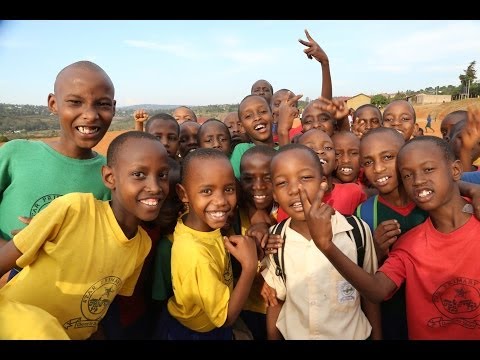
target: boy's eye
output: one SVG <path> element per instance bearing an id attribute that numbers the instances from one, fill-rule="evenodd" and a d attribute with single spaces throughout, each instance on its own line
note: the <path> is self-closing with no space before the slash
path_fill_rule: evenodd
<path id="1" fill-rule="evenodd" d="M 177 137 L 173 135 L 169 135 L 168 138 L 169 141 L 177 141 L 178 139 Z"/>
<path id="2" fill-rule="evenodd" d="M 409 179 L 411 176 L 411 174 L 403 174 L 402 178 L 403 176 L 403 179 Z"/>
<path id="3" fill-rule="evenodd" d="M 143 172 L 135 171 L 133 172 L 132 173 L 133 177 L 140 179 L 141 179 L 145 178 L 145 174 Z"/>
<path id="4" fill-rule="evenodd" d="M 425 171 L 427 173 L 429 173 L 433 171 L 435 169 L 433 168 L 426 168 Z"/>
<path id="5" fill-rule="evenodd" d="M 304 181 L 309 180 L 313 178 L 313 176 L 309 175 L 304 175 L 306 176 L 302 176 L 301 179 Z"/>
<path id="6" fill-rule="evenodd" d="M 210 195 L 212 192 L 212 190 L 210 189 L 203 189 L 199 192 L 206 195 Z"/>
<path id="7" fill-rule="evenodd" d="M 275 183 L 276 188 L 277 187 L 281 187 L 286 185 L 288 183 L 285 181 L 279 181 Z"/>
<path id="8" fill-rule="evenodd" d="M 385 155 L 384 158 L 384 160 L 391 160 L 395 157 L 392 155 Z"/>
<path id="9" fill-rule="evenodd" d="M 389 122 L 393 120 L 390 118 L 384 118 L 383 121 L 385 122 Z"/>
<path id="10" fill-rule="evenodd" d="M 368 167 L 372 165 L 373 163 L 373 161 L 369 160 L 367 160 L 363 162 L 363 166 L 366 167 Z"/>
<path id="11" fill-rule="evenodd" d="M 235 188 L 232 186 L 230 187 L 225 188 L 225 192 L 229 194 L 234 193 L 235 193 Z"/>

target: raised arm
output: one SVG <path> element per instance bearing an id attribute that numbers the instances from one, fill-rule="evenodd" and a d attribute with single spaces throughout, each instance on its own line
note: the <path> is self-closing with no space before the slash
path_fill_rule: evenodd
<path id="1" fill-rule="evenodd" d="M 309 59 L 315 58 L 319 62 L 321 63 L 322 71 L 322 87 L 321 96 L 328 99 L 332 99 L 332 84 L 330 71 L 329 64 L 329 60 L 327 55 L 324 51 L 318 44 L 310 35 L 305 28 L 305 32 L 307 39 L 307 41 L 301 39 L 297 40 L 303 45 L 308 47 L 303 51 Z"/>
<path id="2" fill-rule="evenodd" d="M 333 236 L 331 222 L 331 217 L 334 213 L 333 209 L 322 201 L 325 191 L 327 188 L 326 183 L 322 183 L 321 189 L 313 201 L 309 200 L 305 190 L 301 185 L 299 187 L 300 197 L 312 239 L 316 245 L 345 279 L 361 293 L 368 300 L 375 303 L 380 303 L 389 295 L 393 293 L 396 287 L 394 282 L 381 272 L 372 275 L 365 271 L 352 261 L 342 252 L 337 247 L 332 240 Z"/>
<path id="3" fill-rule="evenodd" d="M 147 112 L 143 109 L 137 109 L 139 110 L 135 110 L 134 114 L 135 126 L 135 130 L 138 131 L 144 131 L 144 123 L 148 118 L 149 116 Z"/>

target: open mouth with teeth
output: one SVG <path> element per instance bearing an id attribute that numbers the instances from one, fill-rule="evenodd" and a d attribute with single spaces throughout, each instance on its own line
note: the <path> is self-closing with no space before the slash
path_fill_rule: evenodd
<path id="1" fill-rule="evenodd" d="M 259 131 L 261 132 L 266 130 L 266 128 L 267 128 L 265 124 L 257 124 L 254 128 L 255 131 Z"/>
<path id="2" fill-rule="evenodd" d="M 320 161 L 321 165 L 323 165 L 327 164 L 327 161 L 325 159 L 321 158 L 320 157 Z"/>
<path id="3" fill-rule="evenodd" d="M 77 126 L 76 128 L 79 133 L 86 135 L 90 135 L 97 134 L 100 130 L 100 128 L 98 127 L 81 126 Z"/>
<path id="4" fill-rule="evenodd" d="M 351 175 L 353 173 L 353 169 L 350 167 L 341 167 L 340 169 L 339 167 L 339 172 L 340 172 L 345 175 Z"/>
<path id="5" fill-rule="evenodd" d="M 148 206 L 156 207 L 159 203 L 159 199 L 151 198 L 147 199 L 143 199 L 139 200 L 142 204 L 144 204 Z"/>
<path id="6" fill-rule="evenodd" d="M 433 193 L 433 191 L 432 190 L 422 189 L 424 190 L 417 191 L 416 194 L 416 198 L 421 201 L 426 201 L 430 199 Z"/>
<path id="7" fill-rule="evenodd" d="M 381 186 L 381 185 L 385 185 L 390 177 L 391 176 L 385 176 L 381 178 L 375 180 L 375 184 L 376 183 Z"/>
<path id="8" fill-rule="evenodd" d="M 228 212 L 226 211 L 207 211 L 206 213 L 208 217 L 209 217 L 214 221 L 221 221 L 226 222 L 228 219 Z"/>

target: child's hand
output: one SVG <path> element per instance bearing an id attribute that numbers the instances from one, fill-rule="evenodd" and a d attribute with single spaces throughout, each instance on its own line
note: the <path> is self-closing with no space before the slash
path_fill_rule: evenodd
<path id="1" fill-rule="evenodd" d="M 308 40 L 309 41 L 305 41 L 301 39 L 298 40 L 301 44 L 308 47 L 307 49 L 304 49 L 304 53 L 306 54 L 309 59 L 315 58 L 318 61 L 323 64 L 329 61 L 328 57 L 324 51 L 318 44 L 309 34 L 307 30 L 305 28 L 305 33 Z"/>
<path id="2" fill-rule="evenodd" d="M 353 121 L 351 131 L 360 139 L 361 139 L 365 131 L 365 127 L 366 127 L 365 121 L 360 119 L 361 118 L 356 117 Z"/>
<path id="3" fill-rule="evenodd" d="M 298 187 L 305 217 L 312 239 L 318 248 L 323 252 L 328 249 L 332 242 L 333 235 L 331 221 L 331 217 L 336 211 L 330 206 L 322 201 L 326 190 L 328 189 L 328 185 L 326 182 L 322 182 L 318 193 L 313 200 L 310 200 L 302 184 Z"/>
<path id="4" fill-rule="evenodd" d="M 264 282 L 261 291 L 261 295 L 265 301 L 267 307 L 270 306 L 274 306 L 278 305 L 278 301 L 276 295 L 276 290 L 268 285 L 266 282 Z"/>
<path id="5" fill-rule="evenodd" d="M 260 261 L 265 256 L 264 249 L 265 245 L 267 242 L 269 234 L 269 225 L 266 223 L 257 223 L 250 226 L 248 230 L 246 231 L 246 235 L 251 237 L 255 240 L 257 251 L 257 256 Z"/>
<path id="6" fill-rule="evenodd" d="M 278 109 L 278 130 L 289 131 L 293 126 L 294 119 L 299 116 L 299 111 L 296 105 L 297 101 L 304 96 L 300 94 L 289 98 L 291 93 L 290 91 L 286 100 L 282 101 Z"/>
<path id="7" fill-rule="evenodd" d="M 396 241 L 401 232 L 400 226 L 397 220 L 393 219 L 391 220 L 387 220 L 380 223 L 375 230 L 373 235 L 376 252 L 379 263 L 383 263 L 388 256 L 390 248 Z"/>
<path id="8" fill-rule="evenodd" d="M 134 120 L 139 123 L 143 124 L 148 118 L 149 116 L 147 112 L 143 109 L 139 109 L 134 112 Z"/>
<path id="9" fill-rule="evenodd" d="M 268 239 L 267 237 L 267 242 L 264 247 L 264 250 L 266 255 L 270 254 L 274 254 L 278 251 L 277 249 L 282 247 L 283 242 L 284 242 L 283 238 L 279 235 L 273 234 L 269 234 Z"/>
<path id="10" fill-rule="evenodd" d="M 28 225 L 31 222 L 32 218 L 20 216 L 17 218 L 23 223 Z M 19 233 L 22 229 L 16 229 L 11 231 L 12 236 L 14 236 Z"/>
<path id="11" fill-rule="evenodd" d="M 240 263 L 242 267 L 242 271 L 247 270 L 253 271 L 256 273 L 258 267 L 258 263 L 257 252 L 255 241 L 252 237 L 248 236 L 238 235 L 233 235 L 229 237 L 224 236 L 224 243 L 226 248 L 228 252 L 234 256 Z"/>
<path id="12" fill-rule="evenodd" d="M 328 112 L 337 120 L 343 119 L 347 117 L 349 112 L 349 109 L 345 101 L 337 100 L 330 100 L 323 97 L 319 97 L 319 100 L 326 104 L 318 104 L 316 101 L 314 104 L 316 107 Z"/>
<path id="13" fill-rule="evenodd" d="M 474 148 L 475 145 L 479 142 L 480 138 L 480 108 L 475 108 L 469 107 L 467 120 L 465 125 L 458 136 L 462 144 L 462 148 L 466 149 L 470 151 Z"/>

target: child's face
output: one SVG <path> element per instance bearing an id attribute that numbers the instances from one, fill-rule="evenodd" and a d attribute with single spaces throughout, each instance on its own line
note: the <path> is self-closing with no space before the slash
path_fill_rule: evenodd
<path id="1" fill-rule="evenodd" d="M 321 170 L 312 158 L 312 156 L 304 150 L 300 149 L 293 149 L 277 155 L 272 161 L 271 166 L 271 172 L 273 187 L 273 193 L 274 199 L 285 212 L 296 221 L 305 221 L 305 217 L 298 188 L 301 183 L 307 194 L 308 197 L 312 202 L 319 191 L 321 182 L 326 178 L 321 174 Z"/>
<path id="2" fill-rule="evenodd" d="M 287 92 L 289 91 L 281 90 L 283 91 L 278 91 L 274 93 L 271 99 L 270 105 L 274 122 L 276 123 L 278 122 L 279 110 L 280 104 L 296 95 L 291 92 Z M 297 105 L 296 103 L 295 106 Z"/>
<path id="3" fill-rule="evenodd" d="M 461 123 L 458 123 L 451 128 L 449 136 L 450 137 L 449 142 L 450 146 L 454 153 L 456 159 L 460 159 L 462 150 L 462 130 L 466 125 L 465 121 Z M 478 140 L 471 149 L 470 158 L 472 164 L 480 155 L 480 143 Z M 470 167 L 469 169 L 462 169 L 465 171 L 471 171 Z"/>
<path id="4" fill-rule="evenodd" d="M 271 126 L 273 120 L 271 111 L 265 99 L 259 96 L 251 96 L 246 99 L 240 104 L 239 109 L 240 119 L 243 127 L 250 138 L 255 142 L 267 142 L 271 137 Z"/>
<path id="5" fill-rule="evenodd" d="M 148 139 L 129 138 L 121 147 L 117 156 L 117 161 L 111 168 L 106 166 L 102 170 L 105 185 L 111 189 L 112 198 L 111 206 L 117 220 L 125 234 L 135 234 L 140 221 L 151 221 L 157 218 L 161 207 L 169 192 L 168 174 L 169 170 L 167 153 L 161 142 Z"/>
<path id="6" fill-rule="evenodd" d="M 164 146 L 167 151 L 168 155 L 172 158 L 176 159 L 176 155 L 179 145 L 179 137 L 177 133 L 177 128 L 173 121 L 157 120 L 150 124 L 148 132 L 153 135 L 157 137 Z"/>
<path id="7" fill-rule="evenodd" d="M 225 118 L 223 122 L 224 122 L 228 129 L 229 129 L 232 140 L 232 142 L 243 142 L 247 140 L 245 135 L 245 131 L 238 116 L 238 112 L 230 112 Z"/>
<path id="8" fill-rule="evenodd" d="M 385 109 L 383 115 L 383 126 L 386 127 L 392 128 L 400 132 L 406 141 L 410 139 L 415 129 L 416 125 L 414 121 L 414 114 L 413 109 L 409 103 L 405 101 L 395 101 L 388 105 Z"/>
<path id="9" fill-rule="evenodd" d="M 182 124 L 183 122 L 190 121 L 197 122 L 197 120 L 196 116 L 191 109 L 189 109 L 184 107 L 180 107 L 176 109 L 173 112 L 172 116 L 177 120 L 178 124 Z"/>
<path id="10" fill-rule="evenodd" d="M 450 131 L 453 126 L 462 120 L 467 118 L 467 113 L 461 114 L 463 113 L 458 113 L 456 114 L 449 114 L 442 120 L 440 129 L 442 136 L 442 138 L 448 142 L 450 141 Z"/>
<path id="11" fill-rule="evenodd" d="M 57 81 L 55 88 L 55 94 L 49 94 L 48 101 L 49 110 L 53 113 L 57 114 L 60 122 L 61 132 L 60 138 L 66 154 L 73 157 L 87 149 L 89 154 L 92 148 L 98 144 L 107 131 L 112 121 L 115 111 L 114 89 L 112 83 L 103 73 L 82 68 L 70 68 Z"/>
<path id="12" fill-rule="evenodd" d="M 323 171 L 323 175 L 327 177 L 331 176 L 336 167 L 335 150 L 333 142 L 329 136 L 324 132 L 319 129 L 315 130 L 312 130 L 302 135 L 299 139 L 298 143 L 306 146 L 310 148 L 316 152 L 319 158 L 322 165 Z"/>
<path id="13" fill-rule="evenodd" d="M 317 105 L 324 104 L 324 103 L 318 100 L 313 101 L 304 110 L 302 114 L 302 128 L 304 133 L 313 128 L 322 130 L 330 136 L 332 136 L 334 132 L 334 120 L 332 116 L 329 112 L 321 110 Z"/>
<path id="14" fill-rule="evenodd" d="M 272 206 L 273 200 L 273 190 L 270 172 L 270 167 L 271 157 L 262 154 L 258 154 L 254 156 L 243 157 L 241 163 L 241 169 L 240 184 L 245 197 L 249 203 L 253 204 L 256 209 L 261 210 L 267 209 Z"/>
<path id="15" fill-rule="evenodd" d="M 453 197 L 459 194 L 455 190 L 455 181 L 459 180 L 461 173 L 461 168 L 458 161 L 452 162 L 448 162 L 439 147 L 434 145 L 430 142 L 414 143 L 406 144 L 400 153 L 398 159 L 398 167 L 403 184 L 407 194 L 416 204 L 420 208 L 426 211 L 430 211 L 438 209 L 449 203 Z"/>
<path id="16" fill-rule="evenodd" d="M 230 153 L 230 139 L 228 131 L 223 124 L 216 122 L 208 122 L 202 126 L 201 136 L 199 139 L 199 146 L 202 148 L 212 148 L 220 150 L 228 156 Z"/>
<path id="17" fill-rule="evenodd" d="M 198 130 L 200 126 L 198 123 L 192 121 L 188 121 L 180 125 L 179 148 L 179 153 L 183 159 L 189 152 L 193 151 L 199 147 L 197 137 Z"/>
<path id="18" fill-rule="evenodd" d="M 360 140 L 353 133 L 347 132 L 349 133 L 336 133 L 332 138 L 335 150 L 337 166 L 335 175 L 341 182 L 345 183 L 356 182 L 360 169 Z"/>
<path id="19" fill-rule="evenodd" d="M 381 127 L 382 120 L 382 116 L 379 110 L 368 106 L 357 111 L 356 116 L 359 120 L 363 120 L 365 124 L 365 129 L 363 133 L 364 134 L 365 134 L 372 129 Z"/>
<path id="20" fill-rule="evenodd" d="M 403 143 L 394 137 L 387 133 L 380 133 L 365 138 L 361 140 L 360 147 L 361 163 L 364 169 L 364 173 L 370 183 L 378 190 L 380 194 L 385 195 L 389 194 L 397 189 L 399 185 L 398 173 L 396 167 L 397 155 Z"/>
<path id="21" fill-rule="evenodd" d="M 237 203 L 235 178 L 231 164 L 227 159 L 197 159 L 192 160 L 189 165 L 195 170 L 191 171 L 183 183 L 178 185 L 177 190 L 179 197 L 182 202 L 188 202 L 189 206 L 189 212 L 185 221 L 186 225 L 196 230 L 206 232 L 221 228 L 225 225 L 231 212 L 235 207 Z"/>
<path id="22" fill-rule="evenodd" d="M 270 103 L 272 96 L 272 92 L 270 86 L 270 85 L 267 81 L 263 80 L 259 80 L 253 84 L 251 91 L 251 94 L 253 94 L 264 97 L 266 100 L 268 105 Z"/>

